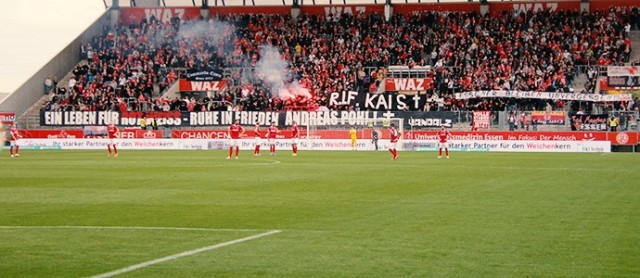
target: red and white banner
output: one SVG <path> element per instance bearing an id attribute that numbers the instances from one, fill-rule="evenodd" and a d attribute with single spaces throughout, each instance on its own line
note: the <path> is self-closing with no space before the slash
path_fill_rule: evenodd
<path id="1" fill-rule="evenodd" d="M 474 2 L 461 1 L 456 3 L 432 3 L 410 4 L 401 4 L 393 6 L 393 12 L 400 14 L 417 14 L 421 11 L 444 11 L 467 12 L 479 12 L 480 8 L 480 3 Z"/>
<path id="2" fill-rule="evenodd" d="M 16 121 L 16 114 L 13 112 L 0 112 L 0 123 L 4 124 L 5 125 L 9 125 Z"/>
<path id="3" fill-rule="evenodd" d="M 179 79 L 179 89 L 181 92 L 190 91 L 220 91 L 227 87 L 227 80 L 215 81 L 191 81 L 184 79 Z"/>
<path id="4" fill-rule="evenodd" d="M 163 23 L 170 22 L 174 18 L 182 20 L 194 20 L 200 17 L 200 8 L 198 7 L 163 8 L 140 8 L 131 7 L 127 8 L 121 8 L 120 23 L 126 25 L 140 23 L 143 18 L 150 22 L 152 17 Z"/>
<path id="5" fill-rule="evenodd" d="M 32 130 L 27 129 L 23 130 L 19 130 L 19 133 L 22 138 L 51 138 L 49 139 L 57 138 L 67 138 L 71 139 L 76 138 L 83 138 L 84 136 L 83 130 L 79 129 L 69 130 L 56 130 L 34 129 Z"/>
<path id="6" fill-rule="evenodd" d="M 566 113 L 563 111 L 532 111 L 531 114 L 531 121 L 536 123 L 539 124 L 564 124 L 566 121 Z"/>
<path id="7" fill-rule="evenodd" d="M 420 91 L 425 91 L 433 87 L 433 83 L 431 78 L 385 78 L 385 91 L 389 92 L 392 91 L 407 91 L 411 92 Z"/>
<path id="8" fill-rule="evenodd" d="M 158 130 L 145 130 L 133 128 L 126 128 L 119 131 L 119 138 L 138 139 L 159 139 L 163 137 L 162 131 Z"/>
<path id="9" fill-rule="evenodd" d="M 611 77 L 614 76 L 640 76 L 640 68 L 636 66 L 608 66 L 607 69 L 607 76 Z"/>
<path id="10" fill-rule="evenodd" d="M 600 90 L 607 90 L 608 95 L 612 96 L 621 95 L 631 95 L 626 93 L 631 90 L 635 91 L 640 89 L 640 77 L 632 76 L 615 76 L 611 77 L 603 76 L 600 80 Z M 624 101 L 632 101 L 625 97 L 624 97 Z"/>
<path id="11" fill-rule="evenodd" d="M 550 11 L 548 12 L 569 11 L 580 11 L 580 0 L 571 0 L 569 1 L 537 1 L 519 2 L 521 1 L 513 2 L 512 1 L 506 2 L 489 2 L 489 10 L 492 15 L 499 15 L 505 12 L 510 14 L 524 12 L 524 13 L 531 12 Z"/>
<path id="12" fill-rule="evenodd" d="M 326 17 L 331 15 L 335 18 L 339 18 L 343 14 L 358 15 L 365 14 L 367 15 L 372 13 L 377 14 L 383 14 L 384 10 L 384 5 L 379 5 L 305 5 L 301 6 L 301 12 L 310 15 L 318 15 Z"/>
<path id="13" fill-rule="evenodd" d="M 640 135 L 639 133 L 631 132 L 609 132 L 607 133 L 608 139 L 608 141 L 610 141 L 612 145 L 638 145 L 639 143 L 639 139 Z"/>
<path id="14" fill-rule="evenodd" d="M 473 114 L 473 128 L 476 129 L 486 129 L 490 128 L 491 118 L 491 112 L 489 111 L 474 111 Z"/>
<path id="15" fill-rule="evenodd" d="M 211 15 L 219 15 L 242 14 L 264 14 L 268 13 L 270 14 L 291 15 L 291 6 L 279 5 L 281 6 L 222 6 L 210 7 L 209 11 Z"/>
<path id="16" fill-rule="evenodd" d="M 608 66 L 607 69 L 607 76 L 602 78 L 600 82 L 601 86 L 600 90 L 611 90 L 615 89 L 620 90 L 633 90 L 640 89 L 640 67 L 634 66 Z"/>
<path id="17" fill-rule="evenodd" d="M 76 139 L 87 138 L 84 131 L 80 129 L 60 130 L 31 129 L 30 129 L 23 130 L 19 130 L 20 136 L 23 138 L 37 138 L 42 139 L 46 138 L 51 139 Z M 119 138 L 140 139 L 158 139 L 163 137 L 162 131 L 158 130 L 144 130 L 137 128 L 126 128 L 120 130 Z"/>
<path id="18" fill-rule="evenodd" d="M 589 8 L 591 12 L 598 11 L 607 11 L 611 8 L 614 8 L 618 10 L 626 9 L 629 13 L 632 7 L 640 7 L 640 3 L 636 0 L 589 0 Z"/>

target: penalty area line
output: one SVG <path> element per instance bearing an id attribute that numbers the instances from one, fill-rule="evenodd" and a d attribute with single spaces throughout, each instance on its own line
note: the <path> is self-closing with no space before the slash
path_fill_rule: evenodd
<path id="1" fill-rule="evenodd" d="M 105 273 L 93 276 L 90 278 L 102 278 L 111 277 L 136 270 L 149 266 L 161 263 L 196 254 L 240 243 L 260 238 L 279 233 L 282 232 L 279 230 L 272 230 L 267 232 L 254 235 L 225 242 L 196 249 L 191 250 L 176 254 L 152 260 L 133 265 Z"/>

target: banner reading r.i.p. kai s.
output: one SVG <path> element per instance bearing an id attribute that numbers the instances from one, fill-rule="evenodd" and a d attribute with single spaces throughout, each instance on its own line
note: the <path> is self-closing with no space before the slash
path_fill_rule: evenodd
<path id="1" fill-rule="evenodd" d="M 349 105 L 353 107 L 357 107 L 362 110 L 385 111 L 418 111 L 423 110 L 429 99 L 427 95 L 415 93 L 416 91 L 412 94 L 407 94 L 395 92 L 375 93 L 366 93 L 354 91 L 345 91 L 341 92 L 334 92 L 329 95 L 329 106 Z"/>

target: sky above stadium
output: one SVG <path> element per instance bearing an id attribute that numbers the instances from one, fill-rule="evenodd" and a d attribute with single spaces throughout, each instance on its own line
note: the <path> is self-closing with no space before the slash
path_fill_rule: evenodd
<path id="1" fill-rule="evenodd" d="M 27 0 L 0 0 L 3 13 L 0 19 L 0 36 L 1 40 L 0 47 L 0 94 L 14 91 L 96 20 L 105 10 L 103 0 L 75 0 L 53 1 Z"/>

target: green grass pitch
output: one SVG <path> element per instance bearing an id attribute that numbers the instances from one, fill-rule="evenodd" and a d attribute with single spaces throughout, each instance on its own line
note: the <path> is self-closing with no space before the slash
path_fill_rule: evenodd
<path id="1" fill-rule="evenodd" d="M 640 156 L 633 154 L 452 153 L 451 159 L 437 159 L 434 152 L 401 152 L 398 161 L 391 161 L 389 152 L 303 152 L 292 158 L 288 149 L 277 156 L 254 157 L 245 149 L 238 160 L 225 160 L 226 152 L 220 151 L 122 151 L 119 158 L 107 158 L 106 151 L 23 151 L 20 159 L 11 159 L 6 151 L 0 155 L 0 277 L 84 277 L 106 273 L 152 260 L 275 230 L 281 232 L 149 265 L 121 274 L 127 277 L 640 277 Z"/>

